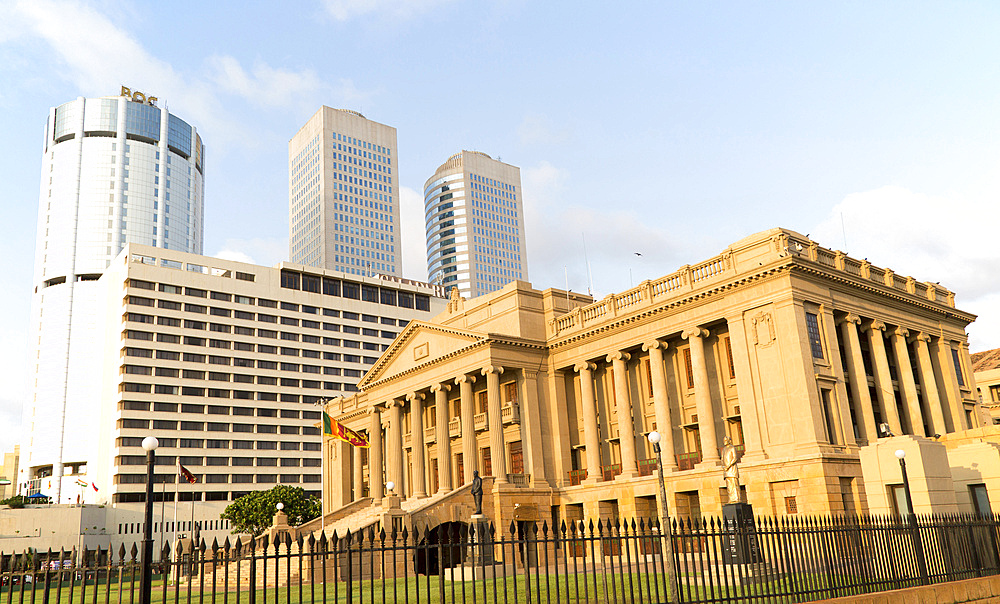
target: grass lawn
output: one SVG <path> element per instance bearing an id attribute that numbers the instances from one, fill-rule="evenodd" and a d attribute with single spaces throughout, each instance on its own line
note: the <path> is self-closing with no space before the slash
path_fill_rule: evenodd
<path id="1" fill-rule="evenodd" d="M 349 590 L 345 582 L 308 584 L 287 586 L 256 590 L 256 604 L 292 604 L 311 602 L 360 602 L 371 604 L 402 602 L 431 604 L 445 602 L 513 603 L 518 602 L 556 601 L 569 603 L 634 601 L 647 602 L 665 599 L 663 575 L 631 575 L 619 573 L 597 574 L 590 572 L 569 575 L 533 574 L 527 579 L 524 575 L 508 576 L 506 585 L 502 577 L 464 582 L 441 581 L 437 576 L 399 579 L 355 581 Z M 138 601 L 139 581 L 137 575 L 133 584 L 127 575 L 120 588 L 114 580 L 108 587 L 103 581 L 95 589 L 94 581 L 50 583 L 48 601 L 52 604 L 75 604 Z M 208 584 L 204 593 L 198 591 L 197 578 L 190 593 L 186 585 L 169 584 L 166 588 L 166 599 L 162 579 L 155 578 L 152 585 L 152 603 L 187 603 L 189 595 L 192 602 L 250 603 L 250 593 L 247 589 L 212 592 Z M 15 585 L 9 594 L 7 588 L 0 589 L 0 602 L 43 602 L 44 584 L 29 584 L 22 585 Z M 650 592 L 658 587 L 660 596 L 656 599 Z"/>

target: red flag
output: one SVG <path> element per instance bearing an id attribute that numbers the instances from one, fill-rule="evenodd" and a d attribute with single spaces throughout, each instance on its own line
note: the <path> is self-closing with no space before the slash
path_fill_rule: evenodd
<path id="1" fill-rule="evenodd" d="M 178 459 L 178 474 L 179 478 L 187 481 L 192 484 L 197 483 L 197 478 L 190 471 L 180 464 Z"/>
<path id="2" fill-rule="evenodd" d="M 365 448 L 370 447 L 366 437 L 334 420 L 324 411 L 323 414 L 323 434 L 347 442 L 353 446 Z"/>

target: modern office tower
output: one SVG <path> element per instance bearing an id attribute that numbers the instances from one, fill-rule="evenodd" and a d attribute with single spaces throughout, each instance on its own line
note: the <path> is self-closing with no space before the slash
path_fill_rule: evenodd
<path id="1" fill-rule="evenodd" d="M 145 458 L 140 441 L 151 433 L 159 439 L 158 463 L 169 467 L 160 471 L 168 502 L 177 484 L 173 468 L 177 460 L 198 477 L 196 484 L 179 483 L 178 495 L 182 501 L 229 501 L 247 492 L 285 484 L 320 493 L 320 399 L 348 395 L 410 319 L 428 319 L 445 308 L 442 288 L 390 276 L 364 277 L 286 263 L 271 268 L 144 246 L 129 244 L 98 281 L 100 315 L 95 322 L 104 346 L 91 348 L 100 387 L 99 423 L 84 439 L 100 443 L 96 457 L 91 459 L 87 480 L 96 483 L 100 491 L 87 490 L 87 502 L 119 504 L 141 502 L 145 493 Z M 48 478 L 36 478 L 28 484 L 28 493 L 48 492 Z"/>
<path id="2" fill-rule="evenodd" d="M 97 336 L 94 318 L 99 312 L 95 283 L 126 243 L 136 243 L 198 253 L 202 252 L 203 180 L 204 147 L 195 127 L 155 105 L 145 95 L 123 88 L 119 97 L 81 98 L 50 110 L 44 136 L 30 337 L 29 395 L 20 479 L 84 473 L 96 446 L 98 400 L 94 348 Z M 76 477 L 54 480 L 57 502 L 75 502 L 75 488 L 62 497 L 62 485 L 74 483 Z"/>
<path id="3" fill-rule="evenodd" d="M 400 274 L 399 201 L 396 129 L 370 120 L 357 112 L 323 106 L 289 142 L 289 234 L 290 258 L 292 262 L 346 272 L 353 275 Z"/>
<path id="4" fill-rule="evenodd" d="M 428 271 L 429 281 L 450 288 L 456 285 L 463 297 L 474 297 L 495 291 L 511 281 L 528 279 L 527 268 L 520 170 L 480 152 L 462 151 L 448 159 L 427 182 L 424 189 Z"/>

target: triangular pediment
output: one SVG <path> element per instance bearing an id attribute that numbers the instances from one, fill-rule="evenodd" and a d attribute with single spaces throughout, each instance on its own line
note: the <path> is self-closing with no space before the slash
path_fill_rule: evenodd
<path id="1" fill-rule="evenodd" d="M 467 348 L 486 342 L 490 336 L 486 334 L 416 321 L 411 321 L 367 373 L 358 385 L 359 389 L 363 390 L 370 384 L 387 377 L 407 372 L 419 366 L 428 364 Z"/>

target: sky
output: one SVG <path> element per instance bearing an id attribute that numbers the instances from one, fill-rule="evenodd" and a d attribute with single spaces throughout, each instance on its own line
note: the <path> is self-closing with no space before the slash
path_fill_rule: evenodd
<path id="1" fill-rule="evenodd" d="M 956 291 L 957 307 L 980 315 L 968 330 L 973 352 L 1000 346 L 1000 247 L 994 241 L 999 220 L 1000 4 L 992 2 L 566 2 L 423 0 L 306 0 L 284 2 L 0 1 L 0 254 L 4 260 L 0 316 L 0 452 L 15 445 L 27 388 L 25 362 L 44 125 L 49 108 L 79 97 L 115 96 L 123 85 L 159 97 L 159 104 L 197 127 L 207 147 L 205 174 L 205 253 L 270 266 L 287 258 L 288 139 L 323 105 L 353 109 L 397 129 L 404 277 L 426 280 L 422 196 L 424 182 L 449 156 L 463 149 L 482 151 L 521 168 L 530 282 L 537 286 L 589 290 L 601 297 L 709 258 L 742 237 L 780 225 L 810 236 L 820 244 Z"/>

